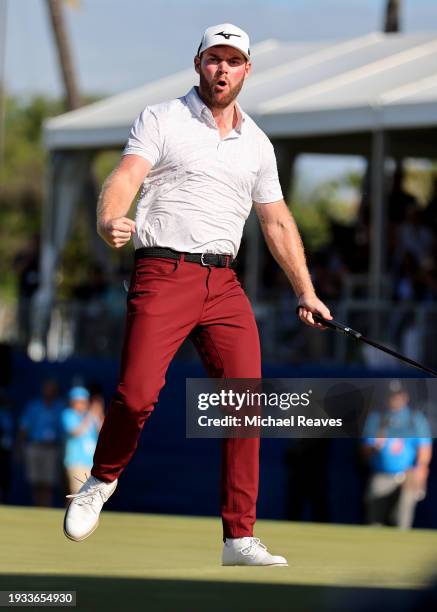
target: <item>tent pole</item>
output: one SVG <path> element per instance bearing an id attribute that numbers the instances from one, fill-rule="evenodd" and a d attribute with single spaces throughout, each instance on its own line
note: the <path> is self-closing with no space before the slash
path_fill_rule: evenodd
<path id="1" fill-rule="evenodd" d="M 245 248 L 246 254 L 245 285 L 245 289 L 251 301 L 257 302 L 259 285 L 263 267 L 265 250 L 261 242 L 261 232 L 257 217 L 253 207 L 247 221 L 245 230 L 247 239 Z M 285 201 L 287 199 L 292 177 L 294 156 L 292 152 L 290 141 L 273 141 L 274 146 L 277 158 L 278 173 Z"/>
<path id="2" fill-rule="evenodd" d="M 385 225 L 386 221 L 385 180 L 385 167 L 386 137 L 383 130 L 375 130 L 372 135 L 371 174 L 371 204 L 369 254 L 369 293 L 373 306 L 371 310 L 371 334 L 375 337 L 379 337 L 381 319 L 379 307 L 382 296 L 382 283 L 386 260 L 386 236 Z"/>
<path id="3" fill-rule="evenodd" d="M 292 144 L 290 140 L 285 141 L 277 140 L 273 140 L 273 143 L 276 155 L 279 179 L 285 201 L 287 201 L 289 195 L 292 187 L 293 172 L 294 168 L 295 155 L 292 148 Z"/>
<path id="4" fill-rule="evenodd" d="M 112 258 L 108 254 L 108 247 L 97 233 L 96 224 L 97 226 L 96 209 L 99 193 L 99 187 L 93 166 L 94 159 L 92 157 L 89 162 L 89 169 L 84 184 L 82 196 L 86 214 L 89 220 L 90 234 L 90 242 L 95 261 L 105 272 L 105 274 L 112 274 L 114 267 Z"/>

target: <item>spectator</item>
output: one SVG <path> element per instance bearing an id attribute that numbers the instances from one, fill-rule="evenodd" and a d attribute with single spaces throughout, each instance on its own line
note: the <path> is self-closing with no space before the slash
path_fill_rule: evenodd
<path id="1" fill-rule="evenodd" d="M 20 449 L 25 444 L 25 466 L 28 479 L 32 487 L 32 498 L 35 506 L 52 506 L 54 489 L 58 481 L 59 471 L 59 455 L 61 438 L 60 417 L 63 405 L 58 396 L 58 384 L 54 381 L 46 380 L 42 388 L 42 397 L 31 401 L 26 407 L 20 421 L 19 442 Z"/>
<path id="2" fill-rule="evenodd" d="M 101 384 L 92 382 L 86 385 L 86 386 L 89 391 L 90 409 L 102 423 L 105 415 L 105 402 L 103 394 Z"/>
<path id="3" fill-rule="evenodd" d="M 76 352 L 80 354 L 97 355 L 103 356 L 107 354 L 108 344 L 108 328 L 110 319 L 108 313 L 107 298 L 109 294 L 109 285 L 105 275 L 104 271 L 98 264 L 94 264 L 89 268 L 86 280 L 76 287 L 73 293 L 77 306 L 77 316 L 75 328 L 75 344 Z"/>
<path id="4" fill-rule="evenodd" d="M 336 248 L 332 244 L 330 247 L 322 249 L 316 253 L 314 253 L 310 259 L 310 269 L 313 281 L 317 294 L 323 296 L 320 298 L 328 301 L 339 299 L 347 272 L 344 264 Z"/>
<path id="5" fill-rule="evenodd" d="M 424 221 L 429 228 L 434 232 L 436 231 L 437 227 L 437 176 L 434 176 L 433 184 L 433 188 L 430 199 L 424 211 Z"/>
<path id="6" fill-rule="evenodd" d="M 109 285 L 103 269 L 100 265 L 95 263 L 90 266 L 87 279 L 76 287 L 74 291 L 74 297 L 78 300 L 86 304 L 93 301 L 100 301 L 104 298 L 109 288 Z"/>
<path id="7" fill-rule="evenodd" d="M 394 283 L 394 296 L 396 300 L 403 302 L 416 300 L 420 291 L 420 269 L 416 259 L 408 250 L 404 255 L 401 261 L 399 273 L 397 278 Z"/>
<path id="8" fill-rule="evenodd" d="M 13 443 L 13 421 L 12 416 L 11 403 L 4 389 L 0 389 L 0 503 L 6 503 L 8 500 L 8 495 L 10 487 L 11 477 L 11 459 Z"/>
<path id="9" fill-rule="evenodd" d="M 409 406 L 409 395 L 400 381 L 392 381 L 389 386 L 388 401 L 388 411 L 370 413 L 365 428 L 364 453 L 370 465 L 371 473 L 366 496 L 367 520 L 368 524 L 387 524 L 406 529 L 412 526 L 416 504 L 425 497 L 427 480 L 432 452 L 432 442 L 429 425 L 424 415 Z"/>
<path id="10" fill-rule="evenodd" d="M 417 208 L 409 208 L 406 212 L 405 220 L 401 225 L 399 230 L 396 256 L 402 259 L 406 253 L 411 254 L 415 259 L 420 268 L 430 260 L 434 243 L 434 237 L 430 228 L 426 226 L 423 220 L 423 216 Z"/>
<path id="11" fill-rule="evenodd" d="M 417 202 L 414 196 L 406 191 L 403 186 L 404 176 L 404 171 L 402 165 L 398 164 L 393 175 L 392 189 L 388 197 L 388 215 L 390 223 L 399 224 L 405 220 L 408 210 L 417 209 Z"/>
<path id="12" fill-rule="evenodd" d="M 69 395 L 70 406 L 62 412 L 62 423 L 65 439 L 64 465 L 67 475 L 70 494 L 77 493 L 81 485 L 89 476 L 93 461 L 93 457 L 99 433 L 103 420 L 100 402 L 94 402 L 91 408 L 89 391 L 85 387 L 76 386 L 71 389 Z"/>

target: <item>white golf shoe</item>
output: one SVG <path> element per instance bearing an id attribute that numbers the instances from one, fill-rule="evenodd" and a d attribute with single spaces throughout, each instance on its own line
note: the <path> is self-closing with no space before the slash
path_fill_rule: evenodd
<path id="1" fill-rule="evenodd" d="M 92 476 L 90 476 L 83 484 L 78 493 L 66 496 L 72 500 L 66 510 L 63 529 L 67 538 L 74 541 L 82 541 L 94 532 L 99 523 L 99 516 L 103 505 L 113 493 L 117 485 L 117 480 L 110 483 L 106 483 Z"/>
<path id="2" fill-rule="evenodd" d="M 222 559 L 222 565 L 227 566 L 288 566 L 287 560 L 283 557 L 270 554 L 267 550 L 266 546 L 261 543 L 259 538 L 252 537 L 234 538 L 233 539 L 227 538 L 224 544 Z"/>

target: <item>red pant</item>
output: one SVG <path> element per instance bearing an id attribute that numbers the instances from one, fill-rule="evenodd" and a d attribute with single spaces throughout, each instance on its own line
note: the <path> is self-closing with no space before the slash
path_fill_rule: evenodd
<path id="1" fill-rule="evenodd" d="M 120 381 L 102 428 L 94 457 L 93 475 L 101 480 L 109 482 L 119 477 L 135 451 L 144 423 L 153 410 L 161 389 L 164 385 L 166 371 L 178 348 L 190 334 L 211 377 L 242 378 L 261 378 L 261 372 L 258 330 L 250 304 L 233 270 L 229 268 L 214 268 L 184 261 L 180 261 L 160 258 L 143 258 L 136 262 L 128 297 L 127 318 L 122 358 Z M 253 525 L 255 521 L 259 470 L 259 438 L 245 439 L 226 439 L 222 441 L 221 503 L 224 537 L 241 537 L 253 535 Z"/>

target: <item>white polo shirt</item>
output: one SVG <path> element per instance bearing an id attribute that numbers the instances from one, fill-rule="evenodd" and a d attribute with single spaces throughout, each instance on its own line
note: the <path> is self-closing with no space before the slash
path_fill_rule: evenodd
<path id="1" fill-rule="evenodd" d="M 137 205 L 134 247 L 151 246 L 169 247 L 179 251 L 197 253 L 205 252 L 237 255 L 245 222 L 250 212 L 252 202 L 267 203 L 282 200 L 282 195 L 273 147 L 268 138 L 249 116 L 237 106 L 240 119 L 235 128 L 222 140 L 211 112 L 198 95 L 194 86 L 186 96 L 146 108 L 135 121 L 123 155 L 136 154 L 152 163 L 152 169 L 144 182 Z"/>

